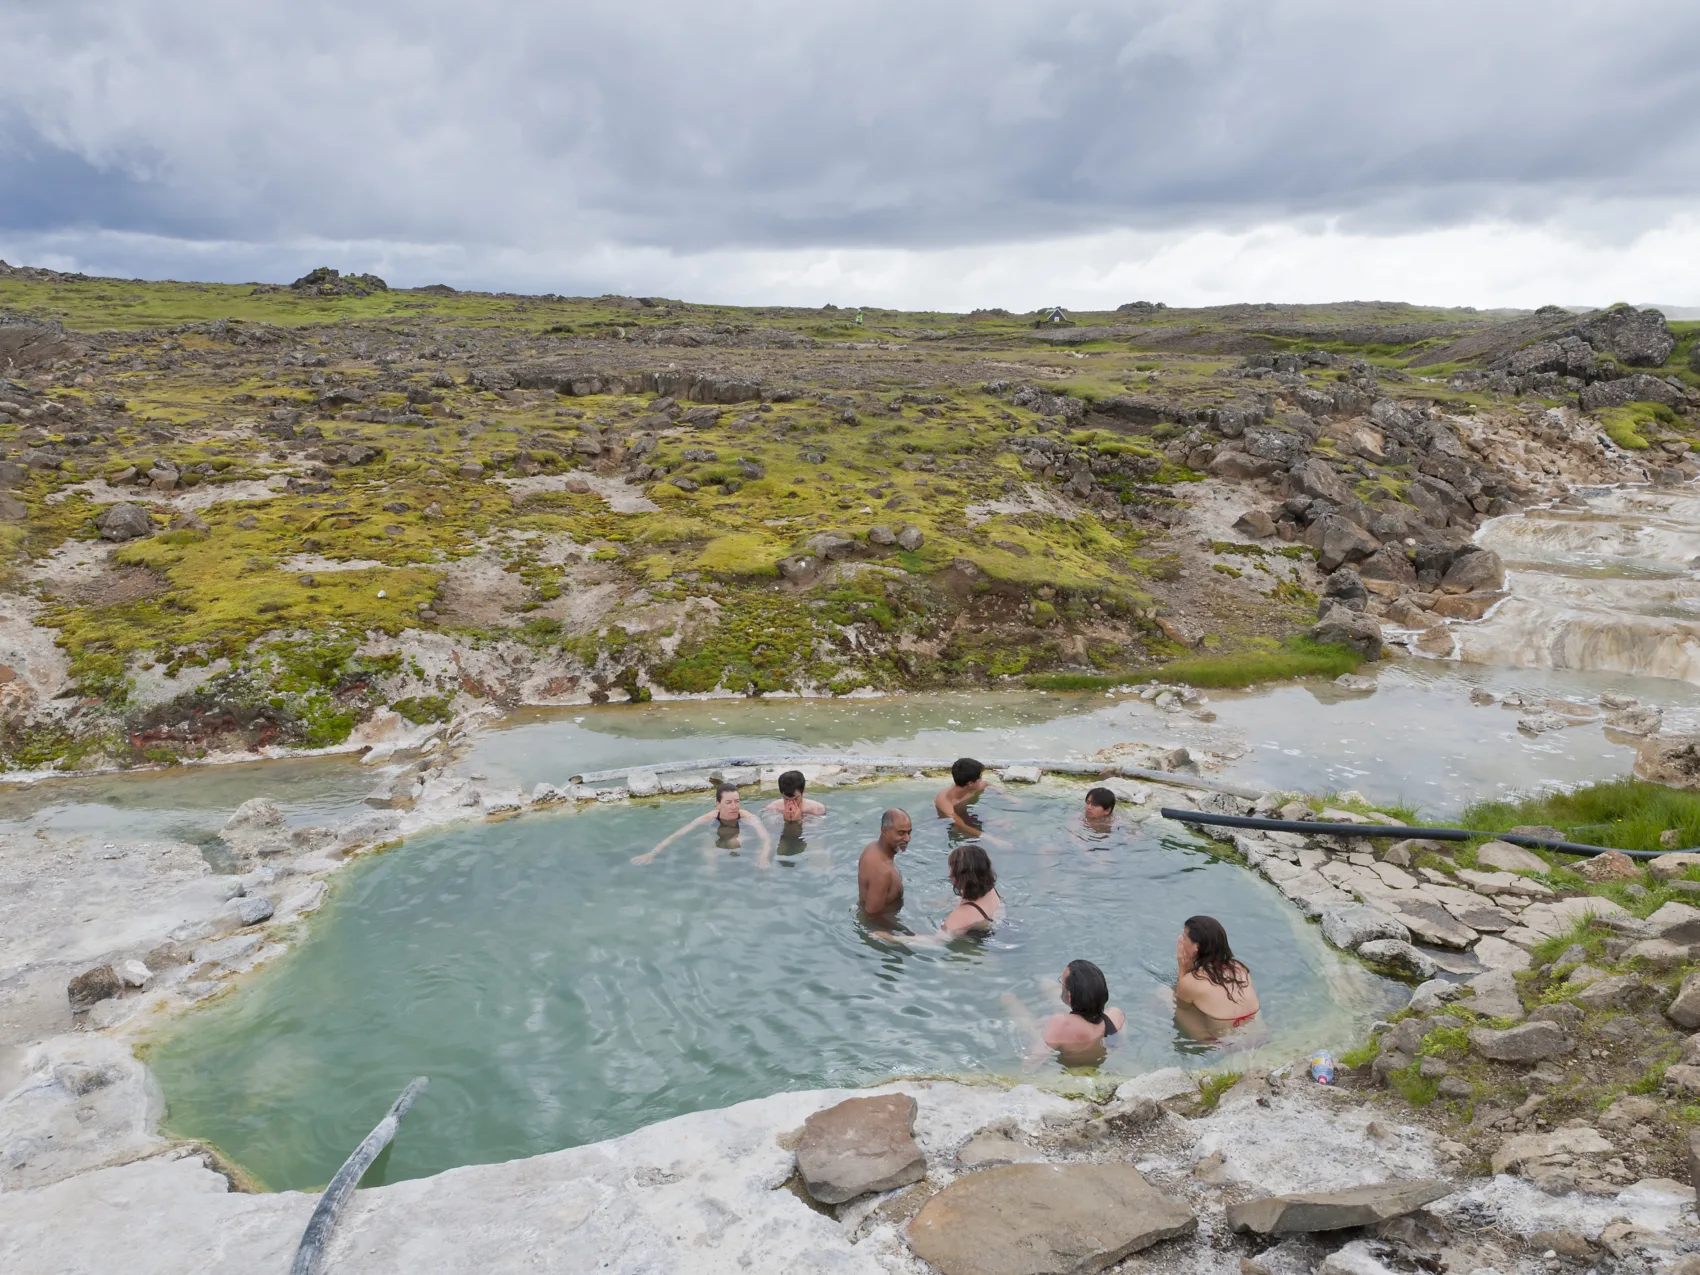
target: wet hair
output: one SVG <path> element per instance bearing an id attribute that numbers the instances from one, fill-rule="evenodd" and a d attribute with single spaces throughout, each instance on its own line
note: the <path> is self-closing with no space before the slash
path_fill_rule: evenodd
<path id="1" fill-rule="evenodd" d="M 739 795 L 739 789 L 737 785 L 727 782 L 721 782 L 716 785 L 715 794 L 715 798 L 717 805 L 726 794 Z"/>
<path id="2" fill-rule="evenodd" d="M 1109 997 L 1107 982 L 1099 967 L 1087 960 L 1073 960 L 1066 968 L 1064 982 L 1071 1011 L 1092 1023 L 1104 1021 L 1104 1013 Z"/>
<path id="3" fill-rule="evenodd" d="M 977 900 L 991 893 L 996 887 L 996 876 L 986 851 L 979 844 L 966 844 L 955 847 L 949 854 L 948 866 L 953 889 L 964 900 Z"/>
<path id="4" fill-rule="evenodd" d="M 1085 796 L 1086 803 L 1096 806 L 1107 811 L 1113 811 L 1117 800 L 1115 794 L 1109 788 L 1100 786 L 1090 789 Z"/>
<path id="5" fill-rule="evenodd" d="M 951 773 L 954 784 L 959 787 L 964 787 L 980 779 L 984 772 L 984 765 L 976 759 L 964 757 L 952 764 Z"/>
<path id="6" fill-rule="evenodd" d="M 1248 968 L 1234 956 L 1224 928 L 1218 920 L 1208 916 L 1198 915 L 1187 919 L 1183 926 L 1186 936 L 1198 947 L 1193 970 L 1208 981 L 1224 989 L 1231 999 L 1237 999 L 1238 992 L 1244 990 L 1248 983 Z"/>
<path id="7" fill-rule="evenodd" d="M 891 808 L 883 812 L 880 823 L 881 832 L 892 830 L 899 818 L 908 819 L 907 811 L 895 808 Z"/>
<path id="8" fill-rule="evenodd" d="M 806 778 L 800 770 L 791 770 L 782 773 L 778 776 L 777 783 L 780 794 L 784 797 L 800 796 L 804 793 L 806 785 Z"/>

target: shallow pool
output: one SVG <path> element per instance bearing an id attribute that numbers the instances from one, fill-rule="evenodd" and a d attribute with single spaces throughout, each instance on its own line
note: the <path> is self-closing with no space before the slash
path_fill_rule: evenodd
<path id="1" fill-rule="evenodd" d="M 1172 976 L 1175 933 L 1184 917 L 1202 911 L 1221 917 L 1258 981 L 1271 1052 L 1347 1043 L 1366 1018 L 1392 1005 L 1395 989 L 1332 953 L 1292 907 L 1252 872 L 1218 860 L 1175 825 L 1120 816 L 1111 834 L 1088 834 L 1075 820 L 1081 788 L 1057 786 L 981 802 L 1009 917 L 990 938 L 912 952 L 870 935 L 856 919 L 856 861 L 888 804 L 916 813 L 916 837 L 899 861 L 909 887 L 903 919 L 914 931 L 932 930 L 949 908 L 945 829 L 929 813 L 934 785 L 908 781 L 817 792 L 830 812 L 764 862 L 751 837 L 736 851 L 694 834 L 643 867 L 630 862 L 708 802 L 667 798 L 430 833 L 347 869 L 304 944 L 240 991 L 176 1021 L 148 1055 L 168 1098 L 170 1131 L 210 1140 L 269 1188 L 322 1185 L 412 1075 L 432 1078 L 381 1170 L 388 1181 L 599 1140 L 662 1118 L 789 1089 L 872 1082 L 894 1074 L 1019 1073 L 1029 1066 L 1026 1020 L 1055 1010 L 1055 979 L 1068 960 L 1083 956 L 1102 965 L 1129 1027 L 1100 1069 L 1110 1075 L 1211 1062 L 1211 1048 L 1183 1035 L 1156 992 Z M 1038 1079 L 1074 1083 L 1049 1061 L 1036 1065 Z"/>

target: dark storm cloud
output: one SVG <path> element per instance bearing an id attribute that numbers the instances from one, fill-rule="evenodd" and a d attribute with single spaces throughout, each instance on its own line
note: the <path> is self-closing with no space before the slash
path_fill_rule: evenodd
<path id="1" fill-rule="evenodd" d="M 263 7 L 157 0 L 8 5 L 6 75 L 0 79 L 0 230 L 92 228 L 245 244 L 310 239 L 556 249 L 599 243 L 672 249 L 962 245 L 1128 226 L 1161 229 L 1333 216 L 1355 231 L 1397 231 L 1491 219 L 1593 221 L 1600 233 L 1630 233 L 1693 201 L 1700 179 L 1699 6 L 1684 2 L 1367 4 L 1359 0 L 1123 3 L 964 2 L 487 4 L 378 0 Z"/>

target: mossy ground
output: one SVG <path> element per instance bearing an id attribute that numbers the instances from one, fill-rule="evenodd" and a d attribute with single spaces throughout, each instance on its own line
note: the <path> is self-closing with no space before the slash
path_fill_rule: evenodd
<path id="1" fill-rule="evenodd" d="M 545 658 L 576 661 L 599 689 L 675 691 L 993 685 L 1013 676 L 1166 677 L 1211 687 L 1347 669 L 1345 654 L 1280 640 L 1301 628 L 1315 599 L 1298 572 L 1305 550 L 1244 550 L 1212 578 L 1228 599 L 1202 618 L 1202 652 L 1178 647 L 1152 617 L 1191 603 L 1165 523 L 1028 497 L 1061 479 L 1026 468 L 1008 438 L 1048 434 L 1107 467 L 1103 489 L 1163 509 L 1201 477 L 1163 454 L 1181 426 L 1089 416 L 1090 427 L 1066 429 L 983 388 L 997 378 L 1097 400 L 1129 393 L 1206 406 L 1235 400 L 1231 369 L 1248 316 L 1235 308 L 1100 319 L 1119 334 L 1072 350 L 1049 346 L 1030 316 L 868 312 L 691 305 L 661 299 L 528 297 L 418 290 L 323 298 L 278 288 L 0 275 L 0 311 L 63 322 L 87 354 L 16 373 L 33 389 L 31 419 L 0 423 L 0 450 L 50 450 L 59 467 L 31 469 L 13 488 L 28 517 L 0 525 L 4 586 L 35 591 L 67 657 L 81 706 L 57 728 L 7 745 L 6 764 L 66 754 L 67 740 L 129 738 L 129 754 L 206 748 L 206 734 L 134 700 L 138 669 L 174 676 L 229 663 L 218 690 L 257 705 L 241 738 L 326 743 L 379 703 L 448 703 L 482 683 L 405 662 L 394 672 L 360 668 L 354 652 L 377 637 L 439 632 L 466 649 L 507 641 Z M 757 380 L 773 392 L 723 409 L 712 422 L 655 419 L 651 395 L 482 389 L 473 371 L 552 361 L 618 369 L 679 365 Z M 90 482 L 163 463 L 180 471 L 182 488 L 242 492 L 198 509 L 208 529 L 167 530 L 118 546 L 96 580 L 56 577 L 49 554 L 96 537 Z M 564 476 L 631 477 L 637 460 L 666 472 L 634 483 L 661 512 L 616 514 L 599 495 L 564 490 Z M 607 585 L 683 616 L 648 627 L 574 609 L 585 588 Z M 821 532 L 845 534 L 860 548 L 801 583 L 779 571 Z M 350 652 L 310 689 L 276 684 L 300 647 Z M 1480 322 L 1459 312 L 1346 307 L 1355 322 Z M 878 524 L 921 532 L 915 551 L 872 546 L 867 533 Z M 493 560 L 507 583 L 469 601 L 464 574 Z M 1338 309 L 1292 306 L 1283 321 L 1338 327 Z M 1390 367 L 1401 358 L 1398 341 L 1368 341 L 1354 352 Z M 204 690 L 178 707 L 203 722 L 212 709 Z M 294 414 L 298 440 L 277 439 L 272 418 Z M 1193 350 L 1152 349 L 1183 337 Z M 1116 467 L 1139 461 L 1138 483 Z"/>

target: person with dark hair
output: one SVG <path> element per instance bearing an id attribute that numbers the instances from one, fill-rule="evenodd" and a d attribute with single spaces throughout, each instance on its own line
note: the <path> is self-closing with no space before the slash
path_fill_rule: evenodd
<path id="1" fill-rule="evenodd" d="M 1173 994 L 1178 1007 L 1186 1005 L 1212 1020 L 1233 1027 L 1243 1026 L 1258 1014 L 1260 1005 L 1248 968 L 1232 953 L 1224 927 L 1215 918 L 1200 915 L 1187 918 L 1176 943 L 1178 975 Z"/>
<path id="2" fill-rule="evenodd" d="M 959 901 L 943 922 L 938 934 L 929 936 L 899 935 L 885 931 L 876 932 L 877 937 L 909 946 L 946 943 L 971 933 L 984 933 L 991 929 L 1002 906 L 1002 901 L 996 890 L 996 876 L 989 857 L 983 847 L 975 843 L 967 843 L 953 848 L 947 861 L 952 888 Z"/>
<path id="3" fill-rule="evenodd" d="M 1106 831 L 1109 827 L 1117 799 L 1113 791 L 1106 787 L 1099 786 L 1089 789 L 1085 796 L 1084 809 L 1084 823 L 1086 828 L 1093 831 Z"/>
<path id="4" fill-rule="evenodd" d="M 715 808 L 691 820 L 664 839 L 649 852 L 633 857 L 633 864 L 651 863 L 663 849 L 692 830 L 712 823 L 716 834 L 716 846 L 737 851 L 741 845 L 741 831 L 747 821 L 760 843 L 758 866 L 767 867 L 772 848 L 771 838 L 759 819 L 752 816 L 747 818 L 742 810 L 740 794 L 736 785 L 722 782 L 717 787 Z"/>
<path id="5" fill-rule="evenodd" d="M 964 757 L 957 760 L 951 768 L 952 782 L 935 796 L 935 809 L 939 816 L 951 821 L 953 830 L 973 836 L 979 835 L 981 831 L 978 821 L 970 818 L 965 808 L 978 799 L 988 785 L 983 764 L 976 759 Z"/>
<path id="6" fill-rule="evenodd" d="M 1107 982 L 1100 968 L 1090 961 L 1078 959 L 1070 962 L 1060 980 L 1061 1000 L 1069 1007 L 1068 1012 L 1053 1015 L 1045 1024 L 1041 1035 L 1046 1045 L 1065 1054 L 1085 1052 L 1099 1047 L 1126 1026 L 1125 1014 L 1118 1008 L 1109 1006 Z"/>
<path id="7" fill-rule="evenodd" d="M 901 809 L 889 809 L 882 813 L 879 836 L 862 851 L 858 866 L 859 909 L 867 916 L 888 919 L 902 908 L 904 895 L 903 879 L 896 865 L 896 855 L 908 847 L 912 832 L 912 822 L 909 815 Z"/>
<path id="8" fill-rule="evenodd" d="M 805 796 L 806 778 L 802 771 L 793 769 L 780 774 L 776 780 L 781 797 L 769 803 L 765 810 L 769 813 L 778 813 L 785 825 L 800 824 L 803 817 L 824 815 L 828 811 L 824 804 Z"/>

